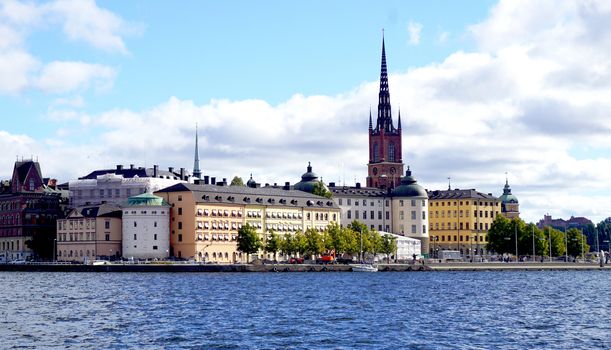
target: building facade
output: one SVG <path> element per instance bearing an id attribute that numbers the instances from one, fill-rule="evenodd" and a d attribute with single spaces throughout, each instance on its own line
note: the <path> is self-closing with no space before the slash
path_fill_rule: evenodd
<path id="1" fill-rule="evenodd" d="M 73 207 L 76 207 L 106 203 L 120 205 L 124 205 L 129 197 L 148 192 L 153 192 L 163 188 L 168 187 L 177 183 L 189 181 L 189 176 L 182 167 L 179 172 L 175 172 L 173 168 L 168 168 L 168 171 L 160 170 L 156 165 L 152 168 L 135 167 L 131 164 L 129 168 L 125 168 L 121 165 L 117 165 L 115 169 L 111 169 L 97 170 L 81 178 L 69 182 L 70 196 L 70 202 Z"/>
<path id="2" fill-rule="evenodd" d="M 418 239 L 421 243 L 421 249 L 426 254 L 429 250 L 429 232 L 428 228 L 429 224 L 428 213 L 429 206 L 428 201 L 428 195 L 425 189 L 417 183 L 408 166 L 408 169 L 399 186 L 392 190 L 392 204 L 393 232 L 403 236 Z"/>
<path id="3" fill-rule="evenodd" d="M 113 260 L 122 256 L 122 231 L 121 208 L 115 205 L 107 204 L 102 205 L 81 207 L 73 209 L 66 218 L 57 221 L 57 261 L 73 261 L 86 263 L 101 259 L 108 259 Z"/>
<path id="4" fill-rule="evenodd" d="M 487 233 L 497 215 L 501 214 L 500 200 L 490 194 L 480 193 L 473 189 L 464 190 L 456 189 L 429 191 L 429 233 L 430 237 L 429 256 L 434 257 L 439 256 L 439 250 L 456 250 L 465 258 L 472 258 L 478 255 L 486 254 Z"/>
<path id="5" fill-rule="evenodd" d="M 376 188 L 368 187 L 361 187 L 359 182 L 354 187 L 346 186 L 336 186 L 335 183 L 329 183 L 329 189 L 333 195 L 333 199 L 340 209 L 342 226 L 347 226 L 355 220 L 362 222 L 368 227 L 379 231 L 391 231 L 392 224 L 391 197 L 386 195 L 387 191 Z"/>
<path id="6" fill-rule="evenodd" d="M 270 187 L 256 188 L 241 186 L 207 185 L 181 183 L 161 190 L 155 193 L 170 204 L 170 255 L 180 258 L 219 263 L 228 263 L 245 262 L 246 256 L 237 251 L 237 239 L 238 231 L 246 222 L 255 228 L 263 239 L 272 231 L 280 235 L 302 231 L 313 228 L 322 232 L 332 221 L 340 225 L 340 209 L 330 199 L 287 188 Z"/>
<path id="7" fill-rule="evenodd" d="M 367 183 L 367 187 L 372 187 L 384 189 L 391 189 L 399 185 L 404 169 L 404 165 L 402 159 L 402 144 L 401 121 L 400 112 L 399 112 L 397 128 L 393 125 L 388 79 L 384 39 L 383 38 L 378 108 L 375 129 L 372 122 L 371 110 L 369 117 L 369 155 Z"/>
<path id="8" fill-rule="evenodd" d="M 8 261 L 35 258 L 43 260 L 51 260 L 53 256 L 53 246 L 56 232 L 55 231 L 56 220 L 62 217 L 63 213 L 60 206 L 61 200 L 61 195 L 53 191 L 48 191 L 44 185 L 39 163 L 32 160 L 25 160 L 15 162 L 11 181 L 5 181 L 0 189 L 0 261 Z"/>
<path id="9" fill-rule="evenodd" d="M 123 257 L 127 258 L 144 259 L 165 259 L 169 257 L 170 246 L 169 241 L 170 233 L 169 229 L 170 219 L 170 205 L 160 197 L 147 193 L 136 196 L 130 197 L 126 205 L 122 207 L 123 212 L 122 221 L 122 243 Z"/>

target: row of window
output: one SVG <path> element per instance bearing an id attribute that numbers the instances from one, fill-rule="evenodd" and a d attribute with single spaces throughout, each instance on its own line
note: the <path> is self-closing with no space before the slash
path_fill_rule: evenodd
<path id="1" fill-rule="evenodd" d="M 138 214 L 136 210 L 127 211 L 128 210 L 124 211 L 125 216 L 126 215 L 130 214 L 134 215 Z M 150 211 L 151 216 L 152 215 L 157 215 L 158 213 L 158 211 L 157 210 L 154 210 Z M 141 210 L 140 213 L 145 215 L 149 212 L 146 210 Z M 159 213 L 160 215 L 164 215 L 165 214 L 165 210 L 161 210 Z"/>
<path id="2" fill-rule="evenodd" d="M 486 236 L 482 235 L 480 236 L 476 235 L 471 238 L 470 237 L 472 236 L 466 235 L 467 236 L 459 235 L 461 236 L 455 235 L 438 235 L 440 236 L 435 236 L 431 237 L 431 242 L 434 246 L 435 242 L 456 242 L 460 241 L 461 242 L 466 241 L 464 242 L 469 242 L 470 240 L 474 242 L 485 242 L 486 240 Z"/>
<path id="3" fill-rule="evenodd" d="M 12 201 L 14 202 L 4 202 L 0 203 L 0 211 L 10 211 L 15 210 L 18 208 L 19 204 L 17 201 Z"/>
<path id="4" fill-rule="evenodd" d="M 354 204 L 355 206 L 359 206 L 361 202 L 362 206 L 367 206 L 367 200 L 365 199 L 359 200 L 361 199 L 354 199 Z M 352 205 L 352 198 L 346 198 L 346 204 L 348 205 Z M 343 198 L 338 198 L 338 205 L 343 205 Z M 368 206 L 375 206 L 375 202 L 374 201 L 370 201 Z M 389 206 L 389 202 L 387 199 L 386 204 L 386 206 Z M 378 199 L 378 203 L 381 203 L 380 199 L 379 201 Z"/>
<path id="5" fill-rule="evenodd" d="M 210 229 L 210 228 L 214 229 L 227 230 L 232 229 L 234 230 L 242 228 L 242 224 L 241 223 L 231 222 L 220 222 L 214 221 L 210 223 L 211 222 L 205 221 L 207 222 L 197 221 L 196 226 L 197 229 Z M 182 223 L 179 223 L 179 229 L 183 228 L 182 227 Z"/>
<path id="6" fill-rule="evenodd" d="M 138 240 L 137 236 L 138 238 L 137 234 L 134 233 L 133 236 L 133 241 L 137 241 Z M 155 240 L 155 242 L 158 238 L 158 234 L 153 234 L 153 240 Z"/>
<path id="7" fill-rule="evenodd" d="M 141 194 L 146 192 L 146 188 L 136 189 L 129 188 L 125 189 L 121 189 L 115 188 L 117 189 L 97 189 L 100 198 L 120 198 L 129 197 L 133 195 Z M 72 191 L 72 195 L 76 198 L 84 198 L 83 194 L 85 190 L 77 189 L 79 190 Z M 96 194 L 96 189 L 89 189 L 88 192 L 90 198 L 94 198 Z"/>
<path id="8" fill-rule="evenodd" d="M 435 211 L 435 218 L 445 218 L 447 213 L 448 218 L 452 217 L 456 218 L 458 213 L 458 217 L 463 217 L 463 210 L 449 210 L 445 211 Z M 491 210 L 492 211 L 473 210 L 473 217 L 488 218 L 495 218 L 495 212 Z M 465 209 L 464 214 L 465 217 L 470 217 L 470 211 Z M 497 211 L 496 214 L 497 216 L 501 213 Z"/>
<path id="9" fill-rule="evenodd" d="M 229 210 L 215 209 L 209 210 L 211 209 L 203 209 L 199 208 L 198 210 L 197 208 L 197 215 L 200 216 L 226 216 L 241 217 L 243 214 L 242 210 L 231 210 L 231 213 Z M 182 215 L 182 208 L 178 207 L 178 215 Z"/>
<path id="10" fill-rule="evenodd" d="M 460 206 L 464 205 L 468 206 L 470 205 L 470 201 L 441 201 L 431 200 L 430 202 L 430 206 L 455 206 L 459 205 Z M 491 202 L 473 201 L 472 205 L 483 206 L 499 206 L 499 202 Z"/>
<path id="11" fill-rule="evenodd" d="M 19 250 L 20 245 L 20 241 L 18 240 L 16 241 L 3 241 L 2 244 L 2 250 L 4 251 L 9 250 Z M 15 248 L 16 246 L 16 249 Z"/>
<path id="12" fill-rule="evenodd" d="M 469 222 L 463 223 L 465 224 L 464 226 L 462 221 L 457 226 L 457 222 L 453 222 L 453 223 L 440 223 L 430 224 L 431 228 L 431 230 L 439 230 L 439 229 L 443 230 L 448 229 L 448 230 L 452 229 L 454 230 L 458 229 L 462 230 L 463 229 L 470 230 L 470 224 Z M 489 228 L 489 223 L 479 223 L 479 230 L 486 230 L 486 232 Z M 476 223 L 473 227 L 473 229 L 478 229 L 478 224 Z"/>
<path id="13" fill-rule="evenodd" d="M 411 233 L 413 234 L 417 234 L 417 225 L 411 225 Z M 426 225 L 422 225 L 422 234 L 426 234 Z M 402 223 L 400 226 L 400 229 L 401 233 L 405 233 L 404 226 Z"/>
<path id="14" fill-rule="evenodd" d="M 375 211 L 369 211 L 369 217 L 367 211 L 363 211 L 361 212 L 357 210 L 354 210 L 354 219 L 358 220 L 362 218 L 363 220 L 367 220 L 368 218 L 372 220 L 375 220 Z M 352 219 L 353 215 L 352 214 L 352 210 L 348 210 L 346 213 L 347 217 L 347 219 Z M 378 211 L 377 214 L 377 218 L 378 220 L 382 220 L 382 211 Z M 391 212 L 387 211 L 385 212 L 386 220 L 390 220 L 390 213 Z"/>
<path id="15" fill-rule="evenodd" d="M 412 210 L 411 213 L 411 220 L 416 220 L 417 214 L 418 213 L 414 210 Z M 404 220 L 405 218 L 404 211 L 400 211 L 399 214 L 399 218 L 400 220 Z M 421 216 L 422 220 L 426 220 L 426 211 L 422 211 L 421 214 Z"/>

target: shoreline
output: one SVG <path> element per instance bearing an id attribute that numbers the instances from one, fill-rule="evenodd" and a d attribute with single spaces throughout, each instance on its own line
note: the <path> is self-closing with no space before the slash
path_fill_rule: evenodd
<path id="1" fill-rule="evenodd" d="M 352 272 L 350 265 L 338 264 L 323 265 L 319 264 L 266 264 L 262 265 L 244 264 L 131 264 L 114 263 L 105 265 L 55 264 L 33 263 L 35 264 L 0 264 L 0 271 L 29 272 L 159 272 L 164 273 L 171 272 L 176 273 L 199 272 L 229 272 L 233 273 L 240 272 Z M 525 262 L 515 263 L 500 263 L 435 263 L 422 265 L 418 264 L 378 264 L 379 272 L 420 272 L 451 271 L 562 271 L 589 270 L 606 270 L 611 271 L 611 265 L 608 264 L 601 268 L 598 264 L 568 263 L 529 263 Z"/>

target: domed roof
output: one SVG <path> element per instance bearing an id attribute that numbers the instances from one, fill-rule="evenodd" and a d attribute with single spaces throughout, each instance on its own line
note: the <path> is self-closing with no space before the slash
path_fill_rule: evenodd
<path id="1" fill-rule="evenodd" d="M 401 197 L 428 197 L 426 190 L 421 186 L 420 186 L 412 175 L 409 165 L 405 176 L 401 179 L 401 183 L 398 187 L 394 188 L 391 192 L 392 196 Z"/>
<path id="2" fill-rule="evenodd" d="M 133 196 L 128 198 L 128 206 L 155 206 L 168 205 L 162 197 L 157 196 L 146 192 L 139 195 Z"/>
<path id="3" fill-rule="evenodd" d="M 317 174 L 312 171 L 312 167 L 309 161 L 308 163 L 307 171 L 301 177 L 301 181 L 294 185 L 294 189 L 306 192 L 312 193 L 315 184 L 319 182 Z"/>
<path id="4" fill-rule="evenodd" d="M 508 180 L 506 180 L 506 183 L 504 187 L 503 193 L 504 194 L 499 197 L 499 199 L 503 204 L 510 203 L 519 203 L 517 197 L 511 193 L 511 189 L 509 185 L 508 184 Z"/>
<path id="5" fill-rule="evenodd" d="M 246 184 L 247 186 L 248 187 L 252 188 L 256 188 L 256 181 L 253 180 L 252 173 L 250 175 L 250 179 L 248 180 Z"/>

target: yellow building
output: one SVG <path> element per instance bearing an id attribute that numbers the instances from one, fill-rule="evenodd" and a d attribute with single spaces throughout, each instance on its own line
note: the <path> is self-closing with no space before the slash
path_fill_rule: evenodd
<path id="1" fill-rule="evenodd" d="M 121 257 L 122 251 L 122 223 L 121 219 L 122 211 L 118 206 L 106 204 L 95 206 L 90 206 L 73 209 L 66 218 L 57 220 L 57 261 L 64 261 L 90 262 L 97 259 L 115 259 Z"/>
<path id="2" fill-rule="evenodd" d="M 429 255 L 434 258 L 439 257 L 439 252 L 443 250 L 450 250 L 459 251 L 462 257 L 470 259 L 474 256 L 486 254 L 487 233 L 494 219 L 501 211 L 500 201 L 490 194 L 480 193 L 473 189 L 463 190 L 457 189 L 453 190 L 443 190 L 429 191 L 429 212 L 430 242 Z"/>
<path id="3" fill-rule="evenodd" d="M 255 227 L 261 236 L 273 231 L 281 235 L 314 228 L 323 231 L 331 221 L 339 224 L 339 208 L 331 200 L 304 192 L 274 187 L 254 188 L 242 186 L 207 185 L 181 183 L 154 193 L 171 204 L 170 225 L 170 255 L 181 258 L 221 263 L 245 262 L 246 257 L 237 251 L 237 239 L 238 231 L 245 223 Z"/>

